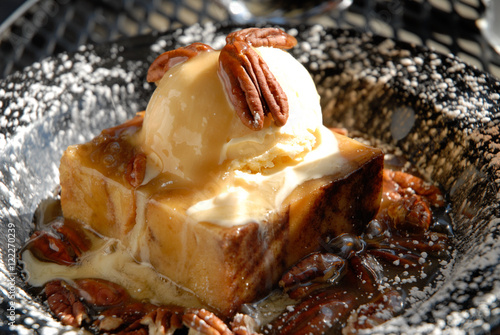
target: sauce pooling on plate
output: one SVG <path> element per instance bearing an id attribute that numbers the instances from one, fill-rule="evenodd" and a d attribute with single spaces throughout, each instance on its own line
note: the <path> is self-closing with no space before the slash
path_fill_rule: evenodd
<path id="1" fill-rule="evenodd" d="M 277 28 L 250 28 L 230 33 L 220 52 L 201 42 L 163 53 L 151 64 L 147 79 L 158 84 L 144 113 L 117 127 L 106 129 L 90 142 L 69 146 L 62 156 L 60 167 L 60 204 L 63 215 L 41 220 L 22 254 L 29 284 L 42 288 L 48 307 L 64 324 L 91 329 L 98 333 L 173 333 L 177 328 L 203 334 L 280 334 L 340 332 L 347 333 L 376 326 L 401 313 L 414 289 L 425 285 L 448 255 L 449 235 L 438 230 L 434 215 L 446 205 L 438 188 L 409 173 L 384 168 L 384 151 L 328 129 L 323 123 L 319 96 L 308 70 L 284 50 L 294 46 L 297 39 Z"/>
<path id="2" fill-rule="evenodd" d="M 437 276 L 441 263 L 449 258 L 452 234 L 446 204 L 438 188 L 411 174 L 395 170 L 402 165 L 386 162 L 384 173 L 381 206 L 377 216 L 367 224 L 361 235 L 347 234 L 325 238 L 321 243 L 322 248 L 305 257 L 284 273 L 277 287 L 264 299 L 243 305 L 239 313 L 229 320 L 217 317 L 192 294 L 159 274 L 149 265 L 136 262 L 117 240 L 101 236 L 62 217 L 57 198 L 40 206 L 35 232 L 23 251 L 22 256 L 30 285 L 36 290 L 43 287 L 43 296 L 52 312 L 65 324 L 88 327 L 98 332 L 116 333 L 152 329 L 153 320 L 167 329 L 203 329 L 201 319 L 218 320 L 216 324 L 207 324 L 212 328 L 235 332 L 239 329 L 265 334 L 292 334 L 302 330 L 312 333 L 354 333 L 359 329 L 371 328 L 401 314 L 407 306 L 418 300 L 419 293 Z"/>

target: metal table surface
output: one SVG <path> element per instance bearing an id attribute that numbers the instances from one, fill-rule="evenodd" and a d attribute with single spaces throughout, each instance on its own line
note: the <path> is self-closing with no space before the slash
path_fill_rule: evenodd
<path id="1" fill-rule="evenodd" d="M 228 12 L 217 3 L 211 0 L 2 0 L 0 7 L 0 55 L 0 79 L 50 55 L 66 51 L 76 51 L 81 44 L 94 43 L 98 44 L 155 31 L 162 31 L 185 25 L 210 21 L 219 22 L 229 21 Z M 430 47 L 441 53 L 453 53 L 466 62 L 500 78 L 500 57 L 489 45 L 481 34 L 476 21 L 484 15 L 485 7 L 481 0 L 353 0 L 352 4 L 346 11 L 329 13 L 307 19 L 307 23 L 320 23 L 327 26 L 355 29 Z"/>

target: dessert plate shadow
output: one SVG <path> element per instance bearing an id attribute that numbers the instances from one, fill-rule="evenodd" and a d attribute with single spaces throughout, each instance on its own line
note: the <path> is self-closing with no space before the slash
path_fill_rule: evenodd
<path id="1" fill-rule="evenodd" d="M 325 123 L 363 133 L 377 143 L 392 146 L 424 174 L 441 186 L 448 196 L 455 237 L 453 259 L 442 266 L 442 271 L 431 286 L 411 292 L 411 307 L 403 314 L 369 333 L 488 333 L 500 322 L 500 80 L 465 64 L 453 56 L 439 54 L 424 48 L 376 36 L 365 35 L 349 30 L 327 29 L 317 26 L 284 27 L 299 40 L 298 46 L 289 51 L 310 70 L 321 94 Z M 33 229 L 34 212 L 41 201 L 57 193 L 59 160 L 67 145 L 88 141 L 103 129 L 123 122 L 145 108 L 153 87 L 145 81 L 148 66 L 160 52 L 199 41 L 221 48 L 226 34 L 237 27 L 208 24 L 124 40 L 107 46 L 88 46 L 73 54 L 64 54 L 49 58 L 9 77 L 0 83 L 0 312 L 0 332 L 22 333 L 34 328 L 37 332 L 63 333 L 68 330 L 52 317 L 42 303 L 26 293 L 17 256 Z"/>

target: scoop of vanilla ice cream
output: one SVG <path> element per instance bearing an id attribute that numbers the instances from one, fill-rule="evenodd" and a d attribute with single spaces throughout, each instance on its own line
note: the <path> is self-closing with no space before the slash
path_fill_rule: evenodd
<path id="1" fill-rule="evenodd" d="M 311 77 L 305 68 L 287 52 L 274 48 L 262 47 L 257 49 L 277 79 L 288 97 L 289 109 L 289 117 L 285 126 L 278 127 L 271 121 L 262 131 L 255 131 L 244 126 L 226 97 L 225 92 L 217 74 L 219 51 L 204 52 L 189 60 L 170 69 L 160 81 L 147 107 L 142 132 L 142 146 L 148 157 L 148 165 L 160 173 L 169 173 L 186 180 L 200 182 L 219 172 L 231 170 L 242 170 L 254 173 L 298 162 L 317 145 L 322 119 L 319 97 Z"/>
<path id="2" fill-rule="evenodd" d="M 148 169 L 152 168 L 160 173 L 169 173 L 179 178 L 198 182 L 207 172 L 215 170 L 219 164 L 221 148 L 233 137 L 243 136 L 251 132 L 241 122 L 228 102 L 217 74 L 218 52 L 204 52 L 189 60 L 170 69 L 160 81 L 147 106 L 142 131 L 142 146 L 148 158 Z"/>

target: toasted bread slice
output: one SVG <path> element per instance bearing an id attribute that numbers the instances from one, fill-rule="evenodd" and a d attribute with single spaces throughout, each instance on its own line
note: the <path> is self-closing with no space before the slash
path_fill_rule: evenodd
<path id="1" fill-rule="evenodd" d="M 229 316 L 237 311 L 241 304 L 253 301 L 267 294 L 277 282 L 286 269 L 311 252 L 317 250 L 326 236 L 335 236 L 345 233 L 360 234 L 364 226 L 377 212 L 381 195 L 383 156 L 381 150 L 369 147 L 342 135 L 336 135 L 341 155 L 348 160 L 347 168 L 317 179 L 308 180 L 296 188 L 264 222 L 253 222 L 243 225 L 227 227 L 205 222 L 196 222 L 186 214 L 187 209 L 199 199 L 198 189 L 165 189 L 158 186 L 159 182 L 133 188 L 123 175 L 135 153 L 130 143 L 122 138 L 132 131 L 124 131 L 130 126 L 114 128 L 107 138 L 99 138 L 86 144 L 69 147 L 62 157 L 60 169 L 61 201 L 64 216 L 87 225 L 102 235 L 121 240 L 138 261 L 150 263 L 157 271 L 198 296 L 201 301 L 221 315 Z M 103 162 L 113 162 L 104 167 Z"/>

